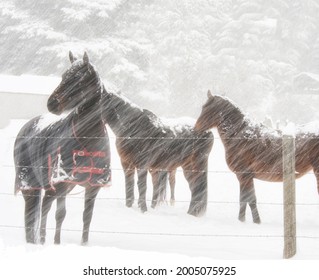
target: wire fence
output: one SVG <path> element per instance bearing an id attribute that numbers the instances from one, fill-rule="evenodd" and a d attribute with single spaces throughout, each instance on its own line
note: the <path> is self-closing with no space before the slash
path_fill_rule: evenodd
<path id="1" fill-rule="evenodd" d="M 263 141 L 272 141 L 277 140 L 279 144 L 279 142 L 282 138 L 282 136 L 276 137 L 271 138 L 263 136 L 258 136 L 236 137 L 225 137 L 215 136 L 211 138 L 207 137 L 208 138 L 198 137 L 174 137 L 176 136 L 168 137 L 138 137 L 134 136 L 130 137 L 125 137 L 117 136 L 119 137 L 112 136 L 107 137 L 111 140 L 165 140 L 169 140 L 173 141 L 178 140 L 193 140 L 195 141 L 209 139 L 224 141 L 222 140 L 235 140 L 248 141 L 246 140 L 254 141 L 258 140 Z M 59 140 L 64 139 L 73 139 L 75 136 L 55 136 L 57 137 L 52 136 L 48 137 L 42 136 L 35 136 L 31 137 L 23 136 L 16 137 L 12 136 L 10 137 L 4 137 L 9 140 L 22 139 L 40 139 L 44 140 L 51 139 Z M 297 140 L 303 141 L 317 139 L 315 140 L 319 140 L 319 135 L 317 136 L 302 136 Z M 106 137 L 86 137 L 88 136 L 83 137 L 79 136 L 78 139 L 103 139 Z"/>
<path id="2" fill-rule="evenodd" d="M 111 167 L 112 171 L 123 171 L 121 172 L 137 170 L 138 171 L 149 171 L 170 172 L 175 171 L 181 173 L 185 172 L 200 173 L 207 172 L 205 173 L 226 174 L 234 174 L 232 175 L 241 174 L 252 174 L 252 172 L 250 171 L 236 171 L 234 172 L 230 170 L 216 170 L 194 169 L 182 169 L 178 168 L 174 169 L 152 168 L 126 168 L 126 169 L 118 167 Z M 3 168 L 29 168 L 42 169 L 46 170 L 50 168 L 46 166 L 36 165 L 19 165 L 5 164 L 1 164 L 0 167 Z M 276 171 L 254 171 L 253 174 L 276 175 L 282 175 L 282 172 Z M 306 171 L 308 172 L 302 173 L 302 176 L 309 175 L 318 175 L 319 173 L 319 172 L 310 171 Z M 70 167 L 64 167 L 63 169 L 67 171 L 71 171 L 73 169 Z M 300 175 L 297 171 L 296 175 Z"/>
<path id="3" fill-rule="evenodd" d="M 238 205 L 240 201 L 226 201 L 218 200 L 220 201 L 214 200 L 208 200 L 207 203 L 210 204 L 234 204 Z M 125 198 L 119 197 L 96 197 L 96 200 L 117 201 L 125 202 L 126 200 Z M 25 193 L 25 194 L 18 193 L 18 194 L 2 192 L 0 192 L 0 196 L 17 196 L 32 197 L 37 196 L 39 195 L 29 194 Z M 78 196 L 78 195 L 83 193 L 85 190 L 75 193 L 71 193 L 67 195 L 68 198 L 75 199 L 83 200 L 86 198 L 83 196 Z M 258 202 L 258 205 L 282 206 L 285 204 L 282 202 Z M 295 203 L 296 206 L 315 206 L 315 207 L 319 206 L 319 203 L 304 203 L 300 202 L 302 203 Z M 174 200 L 174 203 L 185 203 L 187 204 L 191 201 L 187 200 Z M 55 195 L 46 195 L 47 197 L 51 197 L 58 198 L 63 196 Z M 146 199 L 146 202 L 152 202 L 152 200 L 150 199 Z M 195 201 L 193 202 L 197 202 L 199 201 Z"/>
<path id="4" fill-rule="evenodd" d="M 130 137 L 121 137 L 109 136 L 108 138 L 114 141 L 119 139 L 130 140 L 195 140 L 204 139 L 206 138 L 194 137 L 138 137 L 134 136 Z M 260 140 L 265 141 L 274 140 L 269 138 L 269 134 L 267 137 L 263 136 L 256 136 L 244 138 L 240 137 L 222 137 L 214 135 L 213 139 L 218 140 L 227 140 L 231 139 L 242 140 Z M 67 136 L 49 137 L 35 136 L 31 137 L 27 136 L 11 136 L 6 138 L 12 140 L 20 138 L 23 139 L 53 139 L 73 139 L 75 136 Z M 227 170 L 200 170 L 196 169 L 186 170 L 176 170 L 179 172 L 195 172 L 202 173 L 200 172 L 214 173 L 221 174 L 230 173 L 234 174 L 234 172 Z M 34 166 L 30 165 L 26 166 L 16 166 L 8 164 L 2 164 L 0 167 L 5 168 L 21 167 L 22 168 L 32 168 L 49 169 L 45 166 Z M 268 174 L 279 175 L 283 173 L 271 169 L 271 171 L 255 171 L 254 174 Z M 135 170 L 146 171 L 151 170 L 155 171 L 159 171 L 168 172 L 173 170 L 147 168 L 149 169 L 138 168 Z M 315 136 L 303 135 L 300 140 L 315 139 L 319 139 L 319 135 Z M 236 171 L 236 174 L 250 174 L 252 171 Z M 77 138 L 90 139 L 100 139 L 106 137 L 79 137 Z M 304 175 L 311 174 L 315 175 L 319 174 L 319 172 L 309 171 L 303 173 Z M 130 169 L 125 170 L 121 168 L 112 168 L 112 170 L 117 171 L 121 171 L 132 170 Z M 274 136 L 274 138 L 281 140 L 282 136 Z M 281 141 L 279 141 L 277 146 L 281 146 Z"/>
<path id="5" fill-rule="evenodd" d="M 103 234 L 107 234 L 122 235 L 151 236 L 184 237 L 192 237 L 196 238 L 200 237 L 207 238 L 216 238 L 214 237 L 221 238 L 284 238 L 284 235 L 277 234 L 264 234 L 266 235 L 258 234 L 221 234 L 201 233 L 197 234 L 189 233 L 167 232 L 148 232 L 126 231 L 117 231 L 95 230 L 90 230 L 90 233 Z M 0 228 L 9 229 L 23 230 L 26 228 L 22 226 L 10 225 L 1 225 L 0 223 Z M 319 239 L 319 236 L 303 235 L 297 235 L 297 238 L 306 239 Z M 63 231 L 70 232 L 77 232 L 81 233 L 82 231 L 81 229 L 77 229 L 63 228 Z M 51 231 L 55 231 L 55 228 L 48 227 L 46 230 Z M 36 229 L 40 231 L 40 228 Z"/>
<path id="6" fill-rule="evenodd" d="M 100 230 L 92 229 L 90 233 L 102 234 L 107 235 L 124 235 L 147 236 L 188 237 L 193 238 L 238 238 L 242 239 L 247 238 L 284 238 L 284 234 L 236 234 L 222 233 L 218 234 L 214 233 L 190 233 L 168 232 L 153 232 L 131 231 L 122 231 Z M 0 224 L 0 229 L 12 229 L 24 231 L 26 227 L 16 225 Z M 96 200 L 118 201 L 125 202 L 125 198 L 113 197 L 97 197 Z M 319 235 L 308 235 L 304 234 L 300 235 L 295 235 L 299 239 L 306 239 L 319 240 Z M 214 201 L 210 200 L 207 204 L 239 204 L 239 202 L 233 201 Z M 263 205 L 278 206 L 283 207 L 283 203 L 278 202 L 261 202 L 257 205 Z M 319 205 L 318 203 L 296 203 L 296 206 L 314 206 L 318 207 Z M 63 228 L 63 231 L 70 232 L 83 232 L 79 229 L 69 228 Z M 68 196 L 68 198 L 84 200 L 84 197 L 76 196 Z M 14 194 L 2 192 L 0 196 L 14 196 Z M 176 200 L 175 203 L 189 203 L 189 201 L 183 200 Z M 55 228 L 47 228 L 48 231 L 55 231 Z M 22 194 L 17 195 L 22 197 Z M 152 200 L 146 200 L 149 202 Z"/>
<path id="7" fill-rule="evenodd" d="M 194 233 L 150 232 L 122 231 L 89 230 L 91 233 L 111 235 L 111 234 L 120 235 L 134 235 L 157 236 L 193 237 L 214 238 L 284 238 L 283 234 L 274 235 L 268 234 L 263 235 L 261 234 L 222 234 L 206 233 L 192 234 Z M 155 140 L 159 139 L 164 140 L 173 140 L 177 139 L 182 140 L 199 140 L 195 137 L 182 137 L 178 138 L 170 137 L 166 138 L 162 137 L 114 137 L 110 136 L 110 140 L 120 139 Z M 182 172 L 186 171 L 193 172 L 204 172 L 218 174 L 235 174 L 230 170 L 185 170 L 177 169 L 176 172 Z M 238 205 L 240 201 L 226 201 L 208 200 L 208 204 L 234 204 Z M 125 198 L 119 197 L 97 197 L 96 200 L 118 201 L 125 202 Z M 5 229 L 25 230 L 25 226 L 8 225 L 0 224 L 0 228 Z M 283 206 L 284 202 L 258 202 L 258 205 Z M 319 236 L 311 235 L 297 235 L 297 238 L 318 240 Z M 68 198 L 75 199 L 84 199 L 84 196 L 77 196 L 83 192 L 72 194 L 74 193 L 68 194 Z M 296 206 L 313 206 L 318 207 L 319 203 L 296 203 Z M 281 174 L 280 172 L 270 171 L 266 171 L 262 172 L 258 172 L 255 174 L 272 174 L 276 175 Z M 63 231 L 72 232 L 83 232 L 79 229 L 63 228 Z M 15 166 L 11 164 L 1 164 L 0 168 L 14 168 Z M 0 192 L 0 196 L 14 196 L 17 194 L 4 192 Z M 19 167 L 36 168 L 46 169 L 49 167 L 41 166 L 21 166 Z M 175 200 L 174 203 L 189 203 L 189 200 Z M 263 137 L 254 137 L 252 140 L 260 139 L 265 142 L 268 138 Z M 112 171 L 120 171 L 122 172 L 127 171 L 122 168 L 112 168 Z M 230 138 L 213 137 L 216 140 L 225 140 Z M 312 171 L 308 171 L 305 175 L 315 175 L 316 173 Z M 159 169 L 154 171 L 168 172 L 172 170 Z M 52 137 L 56 139 L 71 138 L 73 137 Z M 250 172 L 241 171 L 236 173 L 240 174 L 250 173 Z M 8 140 L 13 140 L 18 137 L 7 137 Z M 47 139 L 47 137 L 33 137 L 31 138 Z M 46 228 L 50 231 L 54 231 L 56 228 Z M 24 194 L 24 196 L 32 196 L 32 194 Z M 83 137 L 86 138 L 101 138 L 99 137 Z M 149 171 L 149 169 L 138 169 L 141 170 Z M 234 139 L 240 139 L 242 138 L 231 137 Z M 17 196 L 23 196 L 20 192 Z M 145 201 L 149 202 L 152 200 L 148 199 Z M 20 138 L 26 138 L 25 136 Z M 312 137 L 317 139 L 317 137 Z"/>

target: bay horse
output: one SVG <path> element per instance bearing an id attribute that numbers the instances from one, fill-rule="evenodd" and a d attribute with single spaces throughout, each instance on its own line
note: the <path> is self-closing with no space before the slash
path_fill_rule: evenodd
<path id="1" fill-rule="evenodd" d="M 206 103 L 203 105 L 201 113 L 195 125 L 195 130 L 199 132 L 206 131 L 216 126 L 225 149 L 226 161 L 231 171 L 235 173 L 240 185 L 240 201 L 239 220 L 244 222 L 247 202 L 251 209 L 254 223 L 260 223 L 260 219 L 258 211 L 253 179 L 258 179 L 273 182 L 283 182 L 282 143 L 282 131 L 271 129 L 262 124 L 255 123 L 245 116 L 243 112 L 229 99 L 218 95 L 213 95 L 208 91 Z M 319 193 L 319 139 L 318 134 L 299 128 L 295 136 L 295 157 L 296 179 L 313 169 L 316 176 L 318 191 Z"/>
<path id="2" fill-rule="evenodd" d="M 67 114 L 58 118 L 54 115 L 50 116 L 46 115 L 39 116 L 26 123 L 19 132 L 14 147 L 14 156 L 16 171 L 15 192 L 21 191 L 25 201 L 25 224 L 26 242 L 31 243 L 37 243 L 37 229 L 38 221 L 41 211 L 40 240 L 41 244 L 45 242 L 47 216 L 53 202 L 57 198 L 56 223 L 56 229 L 54 239 L 55 244 L 59 244 L 62 224 L 66 214 L 65 199 L 67 194 L 77 185 L 85 187 L 85 198 L 83 216 L 82 245 L 88 242 L 89 229 L 92 217 L 95 199 L 101 187 L 109 185 L 111 176 L 110 163 L 110 153 L 109 140 L 99 101 L 94 91 L 99 91 L 96 82 L 91 80 L 92 77 L 84 76 L 82 82 L 90 85 L 84 90 L 79 90 L 79 96 L 81 100 L 73 110 Z M 40 210 L 42 189 L 45 193 Z M 78 68 L 77 74 L 81 73 L 82 69 Z M 64 79 L 71 74 L 66 72 Z M 52 116 L 55 116 L 55 121 L 51 122 Z M 82 67 L 83 74 L 87 71 Z M 64 106 L 65 110 L 72 109 Z M 73 104 L 72 100 L 68 100 Z"/>
<path id="3" fill-rule="evenodd" d="M 116 135 L 116 147 L 119 154 L 125 177 L 126 201 L 126 207 L 132 207 L 134 200 L 134 176 L 136 171 L 138 178 L 137 182 L 139 193 L 138 205 L 142 212 L 147 211 L 146 198 L 147 171 L 151 172 L 153 183 L 152 207 L 156 206 L 163 192 L 168 173 L 181 166 L 191 191 L 191 200 L 188 213 L 197 216 L 205 212 L 207 204 L 207 173 L 208 157 L 213 144 L 213 134 L 210 132 L 196 133 L 192 126 L 182 126 L 177 129 L 163 124 L 161 120 L 153 113 L 148 110 L 139 107 L 120 94 L 110 92 L 106 90 L 95 68 L 89 60 L 88 53 L 84 53 L 83 59 L 72 63 L 69 69 L 63 74 L 61 83 L 48 100 L 48 110 L 57 115 L 68 109 L 74 108 L 83 98 L 82 92 L 86 92 L 92 87 L 96 89 L 93 93 L 102 111 L 102 117 Z M 89 79 L 90 83 L 84 82 Z"/>

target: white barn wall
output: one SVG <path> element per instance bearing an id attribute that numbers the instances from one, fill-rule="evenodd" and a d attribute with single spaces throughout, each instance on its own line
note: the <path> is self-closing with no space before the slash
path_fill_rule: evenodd
<path id="1" fill-rule="evenodd" d="M 49 96 L 57 86 L 59 84 L 60 78 L 54 77 L 35 76 L 25 75 L 20 76 L 4 75 L 0 75 L 0 128 L 2 128 L 8 124 L 10 119 L 30 119 L 40 114 L 47 112 L 47 100 Z"/>
<path id="2" fill-rule="evenodd" d="M 0 102 L 1 106 L 0 117 L 0 128 L 2 128 L 8 124 L 11 119 L 30 119 L 40 114 L 47 112 L 46 102 L 47 104 L 48 95 L 24 93 L 12 93 L 0 92 Z"/>

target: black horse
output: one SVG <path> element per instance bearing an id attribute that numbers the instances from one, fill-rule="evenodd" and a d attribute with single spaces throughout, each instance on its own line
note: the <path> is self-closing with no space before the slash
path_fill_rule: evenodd
<path id="1" fill-rule="evenodd" d="M 138 204 L 143 212 L 147 210 L 146 201 L 146 184 L 147 174 L 149 170 L 153 177 L 153 193 L 152 206 L 155 207 L 163 192 L 168 172 L 172 171 L 181 166 L 183 170 L 191 191 L 191 201 L 188 213 L 197 216 L 201 214 L 206 210 L 207 202 L 207 171 L 208 157 L 213 144 L 213 134 L 210 132 L 196 133 L 192 126 L 182 126 L 177 129 L 164 125 L 156 115 L 131 103 L 128 99 L 118 94 L 106 91 L 95 68 L 89 61 L 86 53 L 82 60 L 74 62 L 62 77 L 62 81 L 59 86 L 48 99 L 48 108 L 51 113 L 60 114 L 66 110 L 74 108 L 83 101 L 83 93 L 90 91 L 92 87 L 96 89 L 92 94 L 101 108 L 103 118 L 108 124 L 116 136 L 116 145 L 121 161 L 125 176 L 126 196 L 126 206 L 131 207 L 134 201 L 134 173 L 138 173 L 138 181 L 139 197 Z"/>
<path id="2" fill-rule="evenodd" d="M 53 122 L 48 121 L 48 116 L 39 116 L 26 123 L 20 131 L 17 137 L 14 148 L 14 155 L 16 170 L 16 176 L 15 189 L 17 193 L 21 189 L 25 202 L 25 221 L 26 241 L 34 244 L 37 240 L 36 232 L 38 219 L 40 215 L 41 195 L 41 189 L 45 190 L 45 195 L 42 202 L 40 236 L 41 243 L 45 243 L 47 215 L 53 202 L 57 198 L 56 229 L 54 243 L 59 244 L 62 223 L 66 215 L 65 200 L 67 193 L 71 191 L 76 184 L 85 187 L 85 206 L 83 214 L 83 224 L 82 243 L 84 244 L 88 241 L 89 227 L 91 222 L 95 199 L 101 187 L 110 184 L 110 154 L 109 141 L 105 125 L 102 116 L 101 106 L 96 92 L 100 90 L 97 84 L 100 80 L 92 81 L 92 76 L 84 75 L 82 82 L 86 84 L 86 90 L 78 90 L 78 96 L 82 100 L 75 105 L 73 111 Z M 66 73 L 63 78 L 72 77 L 72 73 Z M 82 67 L 82 74 L 86 73 L 87 68 Z M 72 65 L 83 65 L 81 61 Z M 69 107 L 64 107 L 65 111 L 73 108 Z"/>

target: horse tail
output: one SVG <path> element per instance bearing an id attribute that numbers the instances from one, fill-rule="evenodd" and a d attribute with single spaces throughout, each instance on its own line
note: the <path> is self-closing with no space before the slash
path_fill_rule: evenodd
<path id="1" fill-rule="evenodd" d="M 26 241 L 29 243 L 37 243 L 38 240 L 40 227 L 39 226 L 40 222 L 41 208 L 41 189 L 32 189 L 34 190 L 26 191 L 22 191 L 25 202 L 24 220 L 25 226 L 25 233 Z"/>
<path id="2" fill-rule="evenodd" d="M 19 181 L 20 180 L 16 177 L 18 176 L 16 176 L 14 187 L 14 195 L 16 196 L 20 190 Z"/>
<path id="3" fill-rule="evenodd" d="M 22 174 L 23 170 L 24 162 L 26 159 L 22 159 L 23 154 L 25 151 L 25 147 L 24 143 L 23 138 L 22 139 L 18 133 L 18 135 L 14 144 L 14 159 L 15 169 L 16 177 L 15 175 L 14 193 L 15 195 L 19 192 L 21 188 L 22 182 L 21 182 L 23 177 Z"/>
<path id="4" fill-rule="evenodd" d="M 163 202 L 166 201 L 166 192 L 168 177 L 168 172 L 166 171 L 161 171 L 159 177 L 159 201 Z"/>
<path id="5" fill-rule="evenodd" d="M 14 193 L 17 194 L 21 189 L 23 187 L 27 188 L 31 186 L 37 186 L 32 184 L 36 176 L 33 173 L 33 168 L 32 164 L 34 156 L 30 153 L 31 147 L 34 148 L 32 138 L 35 132 L 34 130 L 36 119 L 32 119 L 23 126 L 19 132 L 16 138 L 14 145 L 14 162 L 16 174 L 15 179 Z"/>
<path id="6" fill-rule="evenodd" d="M 24 217 L 25 225 L 25 229 L 26 241 L 29 243 L 36 243 L 39 233 L 39 224 L 41 212 L 41 193 L 42 189 L 34 173 L 28 151 L 28 143 L 26 139 L 18 135 L 14 147 L 14 158 L 16 174 L 15 179 L 15 183 L 14 190 L 15 196 L 21 189 L 25 204 Z"/>
<path id="7" fill-rule="evenodd" d="M 17 194 L 21 189 L 25 204 L 24 215 L 25 225 L 26 241 L 30 243 L 36 243 L 38 234 L 41 209 L 41 200 L 42 185 L 40 181 L 41 179 L 36 172 L 42 172 L 38 169 L 33 167 L 41 164 L 37 160 L 37 147 L 34 143 L 35 128 L 39 117 L 37 117 L 26 123 L 21 129 L 16 138 L 14 145 L 14 161 L 16 174 L 15 178 L 14 193 Z"/>

